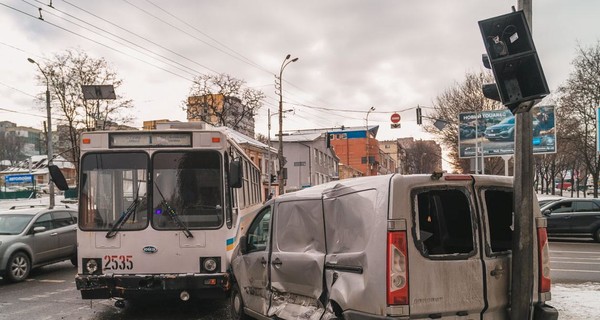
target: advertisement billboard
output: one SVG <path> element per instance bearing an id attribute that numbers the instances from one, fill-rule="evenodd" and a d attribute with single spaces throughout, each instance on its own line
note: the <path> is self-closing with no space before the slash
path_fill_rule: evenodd
<path id="1" fill-rule="evenodd" d="M 510 155 L 514 154 L 515 126 L 515 118 L 509 110 L 497 110 L 491 111 L 459 113 L 459 156 L 462 158 L 469 158 L 479 156 L 493 156 Z M 556 148 L 554 106 L 538 106 L 531 110 L 533 117 L 533 154 L 556 153 Z"/>

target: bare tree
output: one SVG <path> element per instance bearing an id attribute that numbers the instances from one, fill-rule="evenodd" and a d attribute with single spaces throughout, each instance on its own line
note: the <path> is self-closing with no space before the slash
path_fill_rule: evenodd
<path id="1" fill-rule="evenodd" d="M 19 161 L 25 159 L 26 157 L 22 152 L 24 144 L 24 138 L 19 136 L 13 135 L 4 134 L 0 133 L 0 146 L 2 146 L 0 149 L 0 160 L 7 160 L 13 165 Z"/>
<path id="2" fill-rule="evenodd" d="M 446 122 L 446 126 L 441 130 L 429 123 L 423 127 L 426 131 L 438 137 L 449 150 L 449 160 L 454 169 L 460 172 L 465 172 L 469 167 L 469 159 L 459 159 L 458 142 L 459 138 L 458 134 L 459 130 L 459 114 L 465 112 L 477 112 L 504 108 L 500 103 L 489 99 L 484 96 L 481 89 L 483 84 L 495 81 L 489 72 L 480 72 L 478 73 L 466 73 L 463 83 L 457 83 L 438 96 L 433 104 L 434 111 L 428 117 L 442 120 Z M 485 169 L 492 169 L 494 173 L 502 172 L 504 165 L 502 160 L 498 158 L 486 158 Z"/>
<path id="3" fill-rule="evenodd" d="M 68 160 L 75 164 L 77 171 L 79 167 L 79 137 L 82 131 L 90 130 L 97 127 L 98 123 L 105 124 L 109 122 L 128 123 L 133 119 L 126 111 L 133 107 L 132 101 L 117 95 L 117 100 L 84 100 L 81 85 L 104 85 L 109 84 L 114 86 L 117 93 L 123 81 L 117 77 L 116 71 L 112 70 L 107 61 L 103 58 L 96 59 L 89 56 L 84 51 L 74 50 L 66 50 L 65 52 L 57 53 L 41 67 L 41 71 L 35 77 L 41 84 L 45 85 L 47 77 L 53 109 L 53 115 L 58 118 L 58 125 L 65 125 L 68 129 L 66 136 L 59 138 L 67 141 L 61 151 Z M 40 99 L 45 99 L 42 93 Z M 106 129 L 101 126 L 97 129 Z"/>
<path id="4" fill-rule="evenodd" d="M 564 116 L 562 120 L 568 125 L 569 130 L 565 132 L 567 141 L 574 147 L 573 151 L 586 170 L 592 177 L 594 188 L 594 197 L 598 196 L 597 188 L 600 170 L 600 163 L 596 150 L 596 130 L 597 123 L 596 110 L 600 105 L 600 40 L 595 45 L 585 48 L 580 45 L 576 48 L 577 54 L 572 63 L 574 68 L 566 82 L 558 89 L 561 95 L 559 99 L 561 111 Z"/>
<path id="5" fill-rule="evenodd" d="M 196 77 L 190 90 L 189 97 L 193 97 L 194 106 L 192 107 L 189 99 L 184 102 L 185 105 L 184 110 L 188 112 L 188 119 L 199 119 L 205 122 L 220 126 L 225 126 L 235 130 L 239 128 L 243 119 L 249 117 L 254 117 L 259 108 L 262 107 L 262 102 L 266 95 L 262 91 L 251 88 L 244 87 L 246 83 L 244 80 L 237 79 L 227 74 L 220 74 L 214 75 L 204 74 Z"/>

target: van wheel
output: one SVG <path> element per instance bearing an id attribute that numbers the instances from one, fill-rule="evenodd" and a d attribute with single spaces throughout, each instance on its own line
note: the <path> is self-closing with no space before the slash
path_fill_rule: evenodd
<path id="1" fill-rule="evenodd" d="M 25 253 L 21 252 L 17 252 L 10 256 L 8 260 L 6 271 L 6 279 L 11 282 L 21 282 L 27 278 L 31 269 L 31 263 L 29 257 Z"/>
<path id="2" fill-rule="evenodd" d="M 230 311 L 232 319 L 237 320 L 247 320 L 251 318 L 244 313 L 244 305 L 241 293 L 238 284 L 234 283 L 231 290 L 230 297 Z"/>
<path id="3" fill-rule="evenodd" d="M 600 228 L 599 228 L 595 231 L 594 236 L 594 238 L 596 242 L 600 242 Z"/>

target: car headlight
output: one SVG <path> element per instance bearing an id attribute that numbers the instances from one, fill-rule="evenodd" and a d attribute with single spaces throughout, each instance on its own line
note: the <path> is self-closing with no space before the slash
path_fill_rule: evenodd
<path id="1" fill-rule="evenodd" d="M 201 271 L 205 273 L 213 273 L 219 271 L 220 267 L 220 258 L 218 257 L 207 257 L 205 258 L 201 258 Z"/>
<path id="2" fill-rule="evenodd" d="M 87 265 L 86 263 L 86 268 L 88 272 L 88 273 L 92 274 L 96 272 L 98 269 L 98 265 L 96 261 L 97 260 L 88 260 Z"/>

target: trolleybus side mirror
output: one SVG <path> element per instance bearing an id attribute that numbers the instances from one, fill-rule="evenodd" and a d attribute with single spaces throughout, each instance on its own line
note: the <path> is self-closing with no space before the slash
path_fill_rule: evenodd
<path id="1" fill-rule="evenodd" d="M 245 254 L 248 252 L 247 243 L 247 239 L 246 235 L 242 235 L 239 240 L 240 250 L 241 254 Z"/>
<path id="2" fill-rule="evenodd" d="M 235 160 L 230 163 L 229 174 L 229 184 L 231 188 L 242 188 L 243 174 L 241 162 L 240 160 Z"/>
<path id="3" fill-rule="evenodd" d="M 59 168 L 55 165 L 49 165 L 48 167 L 49 173 L 51 177 L 52 180 L 59 190 L 64 191 L 68 190 L 69 188 L 64 176 Z"/>

